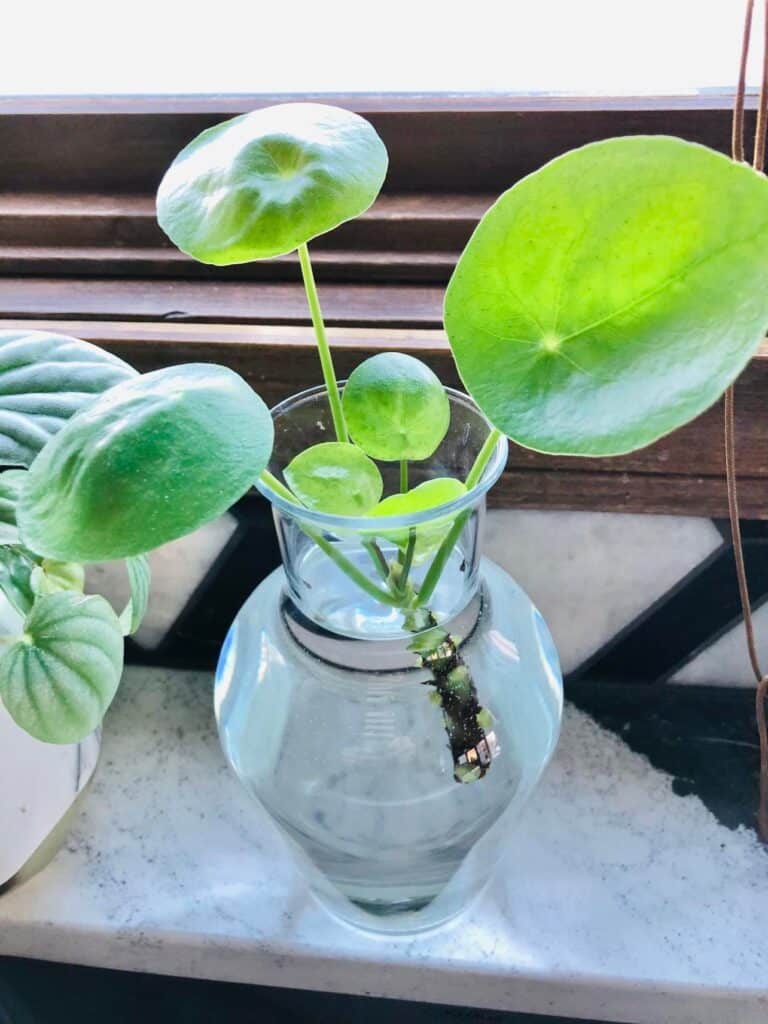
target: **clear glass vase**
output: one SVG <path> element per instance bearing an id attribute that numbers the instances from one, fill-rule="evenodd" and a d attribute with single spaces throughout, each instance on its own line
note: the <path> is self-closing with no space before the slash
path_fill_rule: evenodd
<path id="1" fill-rule="evenodd" d="M 485 496 L 505 465 L 507 442 L 499 440 L 477 486 L 456 501 L 424 513 L 377 519 L 330 516 L 303 509 L 260 481 L 259 488 L 272 503 L 285 566 L 261 582 L 237 616 L 223 646 L 216 678 L 215 703 L 223 749 L 239 778 L 290 839 L 320 900 L 337 916 L 370 930 L 403 932 L 431 927 L 457 914 L 486 884 L 517 814 L 535 786 L 556 745 L 562 709 L 562 683 L 556 651 L 544 621 L 527 596 L 507 574 L 480 555 Z M 469 398 L 451 390 L 451 424 L 445 440 L 428 463 L 410 465 L 411 486 L 437 476 L 466 477 L 491 428 Z M 271 471 L 276 475 L 303 448 L 334 437 L 325 391 L 321 387 L 289 399 L 273 410 L 276 438 Z M 398 465 L 383 465 L 386 494 L 398 490 Z"/>

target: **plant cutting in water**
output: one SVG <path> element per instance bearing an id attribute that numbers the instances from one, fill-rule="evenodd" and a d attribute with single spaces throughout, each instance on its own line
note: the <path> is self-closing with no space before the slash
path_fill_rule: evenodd
<path id="1" fill-rule="evenodd" d="M 307 243 L 368 209 L 386 178 L 387 154 L 372 125 L 353 113 L 324 105 L 297 103 L 266 108 L 206 130 L 176 157 L 158 191 L 158 221 L 177 247 L 202 262 L 223 266 L 297 253 L 316 339 L 334 437 L 298 452 L 283 466 L 269 468 L 273 426 L 260 401 L 238 377 L 219 368 L 178 368 L 140 377 L 111 357 L 92 357 L 100 373 L 85 386 L 66 377 L 64 360 L 52 355 L 52 382 L 41 389 L 38 365 L 0 392 L 0 412 L 22 426 L 0 453 L 5 463 L 29 468 L 0 475 L 8 564 L 0 584 L 26 620 L 23 635 L 0 660 L 0 694 L 18 722 L 46 740 L 69 741 L 95 725 L 114 691 L 120 669 L 119 619 L 100 598 L 83 598 L 72 584 L 75 563 L 126 556 L 136 595 L 127 617 L 137 621 L 147 584 L 143 553 L 219 513 L 258 477 L 264 492 L 296 505 L 299 525 L 355 587 L 400 615 L 415 658 L 429 670 L 433 699 L 441 709 L 458 782 L 483 778 L 493 760 L 492 711 L 481 706 L 460 646 L 430 606 L 469 514 L 453 507 L 480 482 L 502 435 L 536 451 L 573 456 L 608 456 L 640 449 L 699 415 L 721 395 L 755 352 L 768 326 L 768 256 L 763 241 L 768 223 L 768 183 L 762 174 L 699 145 L 664 136 L 609 139 L 565 154 L 510 188 L 481 219 L 452 276 L 445 299 L 445 326 L 462 381 L 492 427 L 463 477 L 445 475 L 431 461 L 450 427 L 448 394 L 430 368 L 411 356 L 387 351 L 361 363 L 343 388 L 337 384 Z M 88 665 L 45 662 L 47 638 L 76 637 L 67 614 L 86 609 L 110 641 L 92 655 L 75 643 Z M 367 520 L 362 536 L 367 569 L 352 560 L 300 510 Z M 425 525 L 391 526 L 389 519 L 430 511 Z M 23 397 L 45 390 L 59 418 Z M 385 489 L 386 467 L 396 467 L 396 485 Z M 26 597 L 16 601 L 19 577 Z"/>

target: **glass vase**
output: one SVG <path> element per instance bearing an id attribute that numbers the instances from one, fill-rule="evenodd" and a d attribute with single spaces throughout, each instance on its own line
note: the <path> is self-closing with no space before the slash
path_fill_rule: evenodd
<path id="1" fill-rule="evenodd" d="M 288 837 L 318 898 L 338 917 L 370 930 L 400 932 L 432 927 L 455 915 L 484 888 L 520 810 L 539 779 L 556 745 L 562 710 L 562 681 L 556 652 L 543 618 L 512 578 L 480 554 L 485 497 L 506 463 L 507 441 L 499 439 L 477 485 L 457 500 L 426 512 L 387 518 L 349 518 L 310 512 L 261 480 L 258 488 L 271 501 L 284 564 L 259 585 L 236 617 L 223 646 L 216 676 L 215 704 L 223 750 L 239 778 Z M 441 475 L 465 479 L 492 428 L 467 396 L 450 390 L 451 422 L 446 438 L 428 463 L 409 464 L 410 486 Z M 271 471 L 275 476 L 301 449 L 334 437 L 326 393 L 320 387 L 291 398 L 273 410 L 276 438 Z M 386 494 L 399 490 L 399 466 L 381 464 Z"/>

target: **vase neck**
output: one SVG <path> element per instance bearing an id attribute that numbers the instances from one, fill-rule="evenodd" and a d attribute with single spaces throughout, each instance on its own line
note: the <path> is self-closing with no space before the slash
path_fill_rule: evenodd
<path id="1" fill-rule="evenodd" d="M 411 629 L 404 627 L 397 635 L 383 636 L 366 632 L 364 621 L 356 634 L 335 631 L 324 627 L 306 616 L 293 599 L 288 588 L 284 589 L 281 604 L 281 618 L 287 630 L 296 642 L 309 653 L 327 663 L 355 670 L 395 671 L 418 667 L 419 653 L 424 644 L 424 637 L 429 638 L 431 649 L 443 634 L 462 641 L 472 635 L 482 613 L 485 600 L 482 586 L 477 586 L 461 610 L 438 624 L 427 609 L 423 615 L 410 618 Z"/>

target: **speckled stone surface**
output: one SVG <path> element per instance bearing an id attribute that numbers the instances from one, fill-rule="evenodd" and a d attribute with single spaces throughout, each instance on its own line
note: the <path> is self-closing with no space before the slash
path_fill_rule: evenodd
<path id="1" fill-rule="evenodd" d="M 768 952 L 764 914 L 768 859 L 751 832 L 723 828 L 695 796 L 674 796 L 669 779 L 582 713 L 569 708 L 558 753 L 512 836 L 502 865 L 481 898 L 449 926 L 410 938 L 376 938 L 336 923 L 314 902 L 276 830 L 230 776 L 219 749 L 212 715 L 210 676 L 132 668 L 107 722 L 99 772 L 66 846 L 40 875 L 0 898 L 0 953 L 160 973 L 649 1024 L 754 1024 L 768 1020 Z"/>

